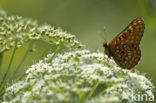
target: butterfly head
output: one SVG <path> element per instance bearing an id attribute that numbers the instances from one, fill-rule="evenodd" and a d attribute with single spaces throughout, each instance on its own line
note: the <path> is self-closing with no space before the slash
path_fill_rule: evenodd
<path id="1" fill-rule="evenodd" d="M 112 55 L 110 47 L 108 46 L 106 42 L 103 42 L 103 46 L 105 50 L 104 53 L 110 58 Z"/>

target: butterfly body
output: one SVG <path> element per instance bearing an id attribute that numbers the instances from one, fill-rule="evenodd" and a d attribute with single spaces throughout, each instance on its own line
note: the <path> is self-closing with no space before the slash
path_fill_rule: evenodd
<path id="1" fill-rule="evenodd" d="M 105 53 L 109 58 L 112 57 L 118 65 L 122 68 L 126 69 L 130 69 L 137 65 L 141 57 L 141 51 L 139 45 L 144 32 L 145 26 L 144 21 L 142 18 L 138 18 L 134 20 L 120 33 L 108 44 L 107 43 L 103 43 L 103 47 L 105 48 Z"/>

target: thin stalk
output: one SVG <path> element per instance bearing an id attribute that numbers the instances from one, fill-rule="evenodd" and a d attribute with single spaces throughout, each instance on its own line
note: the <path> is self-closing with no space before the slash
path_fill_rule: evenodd
<path id="1" fill-rule="evenodd" d="M 3 84 L 1 89 L 0 87 L 0 98 L 4 93 L 4 88 Z M 5 84 L 5 83 L 4 82 L 4 84 Z"/>
<path id="2" fill-rule="evenodd" d="M 97 95 L 94 97 L 97 98 L 103 95 L 106 91 L 106 89 L 105 89 Z"/>
<path id="3" fill-rule="evenodd" d="M 79 100 L 78 103 L 83 103 L 83 99 L 85 95 L 85 93 L 81 93 L 79 96 Z"/>
<path id="4" fill-rule="evenodd" d="M 92 89 L 87 96 L 84 102 L 85 103 L 87 103 L 88 100 L 92 95 L 97 87 L 99 83 L 98 80 L 95 85 L 94 85 Z"/>
<path id="5" fill-rule="evenodd" d="M 0 69 L 1 69 L 3 57 L 3 52 L 1 52 L 0 55 Z"/>
<path id="6" fill-rule="evenodd" d="M 101 96 L 106 93 L 106 90 L 108 89 L 104 89 L 104 90 L 99 93 L 99 94 L 94 97 L 97 98 Z M 110 82 L 106 83 L 107 85 L 105 86 L 110 87 L 112 86 L 110 83 Z M 113 83 L 114 83 L 114 82 L 113 81 Z"/>
<path id="7" fill-rule="evenodd" d="M 51 46 L 51 44 L 48 44 L 47 46 L 43 51 L 37 60 L 37 63 L 41 58 L 42 60 L 43 55 L 44 56 Z"/>
<path id="8" fill-rule="evenodd" d="M 57 48 L 52 56 L 49 60 L 48 62 L 51 62 L 60 49 L 61 45 L 61 43 Z M 36 61 L 38 61 L 44 56 L 46 52 L 51 46 L 51 44 L 48 44 L 48 45 L 44 51 L 43 50 L 43 54 L 42 52 L 39 58 L 41 58 Z M 23 78 L 25 74 L 24 72 L 24 74 L 20 76 L 17 80 L 17 81 Z"/>
<path id="9" fill-rule="evenodd" d="M 10 69 L 11 65 L 12 64 L 15 53 L 17 46 L 17 44 L 15 44 L 15 46 L 13 50 L 13 51 L 9 64 L 7 68 L 7 71 L 5 73 L 0 85 L 0 89 L 3 88 L 3 83 L 4 85 L 5 80 Z"/>
<path id="10" fill-rule="evenodd" d="M 15 70 L 11 77 L 12 78 L 13 78 L 21 66 L 24 62 L 31 48 L 33 42 L 31 41 L 30 41 L 27 49 L 26 50 L 24 55 L 22 59 Z"/>
<path id="11" fill-rule="evenodd" d="M 0 93 L 0 98 L 1 100 L 4 93 L 4 91 L 3 91 L 1 92 Z"/>
<path id="12" fill-rule="evenodd" d="M 61 47 L 61 43 L 62 44 L 61 42 L 56 49 L 54 53 L 50 59 L 49 58 L 48 63 L 50 63 L 54 58 L 59 51 Z"/>

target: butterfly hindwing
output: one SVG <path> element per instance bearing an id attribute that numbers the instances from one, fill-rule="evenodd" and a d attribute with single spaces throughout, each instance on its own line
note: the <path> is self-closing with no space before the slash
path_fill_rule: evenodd
<path id="1" fill-rule="evenodd" d="M 115 51 L 117 51 L 113 53 L 113 57 L 115 61 L 120 67 L 124 68 L 129 69 L 133 67 L 137 64 L 138 64 L 139 60 L 140 60 L 141 54 L 140 47 L 134 44 L 128 44 L 124 43 L 126 44 L 116 44 L 114 48 Z"/>

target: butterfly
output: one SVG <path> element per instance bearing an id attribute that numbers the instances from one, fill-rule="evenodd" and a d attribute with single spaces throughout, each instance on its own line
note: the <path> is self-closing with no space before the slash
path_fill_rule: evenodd
<path id="1" fill-rule="evenodd" d="M 145 27 L 145 24 L 143 18 L 138 18 L 134 20 L 120 33 L 108 44 L 105 42 L 103 42 L 103 46 L 105 50 L 104 52 L 110 59 L 112 56 L 117 65 L 124 69 L 129 69 L 129 70 L 135 66 L 136 65 L 137 65 L 140 60 L 141 56 L 141 51 L 139 45 L 143 35 Z"/>

